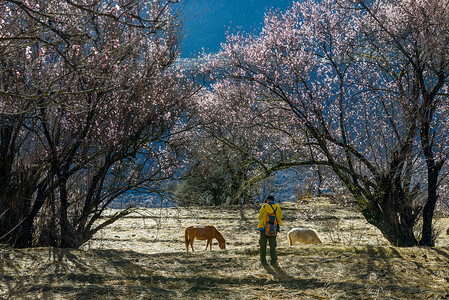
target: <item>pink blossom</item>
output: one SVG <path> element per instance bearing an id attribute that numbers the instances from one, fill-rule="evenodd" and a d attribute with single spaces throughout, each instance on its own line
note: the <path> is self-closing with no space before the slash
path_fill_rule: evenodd
<path id="1" fill-rule="evenodd" d="M 25 56 L 27 60 L 30 60 L 31 58 L 31 52 L 32 54 L 31 47 L 29 46 L 27 46 L 25 52 Z"/>

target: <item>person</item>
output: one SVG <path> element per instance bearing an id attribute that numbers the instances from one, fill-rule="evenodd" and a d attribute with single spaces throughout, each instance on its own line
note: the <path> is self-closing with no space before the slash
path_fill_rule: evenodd
<path id="1" fill-rule="evenodd" d="M 259 220 L 258 227 L 260 234 L 259 245 L 260 243 L 260 259 L 262 264 L 265 265 L 267 264 L 266 256 L 267 246 L 267 241 L 270 247 L 270 251 L 271 265 L 277 265 L 277 260 L 276 245 L 277 247 L 276 239 L 277 233 L 279 230 L 279 226 L 282 226 L 282 214 L 280 206 L 274 202 L 274 197 L 270 195 L 266 199 L 266 203 L 261 207 L 258 218 Z M 265 231 L 266 221 L 267 217 L 267 213 L 271 214 L 275 211 L 276 218 L 278 226 L 276 234 L 272 236 L 268 236 Z"/>

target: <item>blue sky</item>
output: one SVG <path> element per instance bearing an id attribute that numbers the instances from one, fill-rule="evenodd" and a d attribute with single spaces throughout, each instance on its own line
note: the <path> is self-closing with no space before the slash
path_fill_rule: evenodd
<path id="1" fill-rule="evenodd" d="M 271 8 L 277 8 L 284 10 L 292 4 L 293 0 L 188 0 L 183 12 L 186 18 L 184 26 L 184 39 L 182 45 L 182 57 L 191 57 L 202 51 L 202 47 L 207 52 L 217 52 L 220 47 L 220 43 L 224 42 L 227 31 L 233 32 L 238 31 L 251 32 L 259 32 L 263 21 L 264 13 Z"/>

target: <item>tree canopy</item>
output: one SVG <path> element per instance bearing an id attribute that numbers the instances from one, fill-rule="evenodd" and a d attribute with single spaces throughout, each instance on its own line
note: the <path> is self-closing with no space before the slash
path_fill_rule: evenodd
<path id="1" fill-rule="evenodd" d="M 445 173 L 448 153 L 447 120 L 447 98 L 449 67 L 448 29 L 449 17 L 448 1 L 425 0 L 373 1 L 333 0 L 317 1 L 297 1 L 286 12 L 272 11 L 266 14 L 263 30 L 258 34 L 230 34 L 218 57 L 210 57 L 210 67 L 215 70 L 216 82 L 199 101 L 207 116 L 214 115 L 214 123 L 221 128 L 237 127 L 242 136 L 259 136 L 260 145 L 266 149 L 254 148 L 248 149 L 264 175 L 297 165 L 319 165 L 330 169 L 354 197 L 367 221 L 379 228 L 391 243 L 399 246 L 434 245 L 432 221 L 438 196 L 445 193 Z M 230 133 L 220 136 L 240 150 L 242 145 Z"/>
<path id="2" fill-rule="evenodd" d="M 174 137 L 188 126 L 188 100 L 193 84 L 182 71 L 172 65 L 179 54 L 180 22 L 175 1 L 89 1 L 85 2 L 28 0 L 23 2 L 0 1 L 0 212 L 0 241 L 19 247 L 38 245 L 64 247 L 78 247 L 91 238 L 94 233 L 127 212 L 123 211 L 98 223 L 101 214 L 110 202 L 134 190 L 160 191 L 158 182 L 176 175 L 180 140 L 174 143 Z"/>

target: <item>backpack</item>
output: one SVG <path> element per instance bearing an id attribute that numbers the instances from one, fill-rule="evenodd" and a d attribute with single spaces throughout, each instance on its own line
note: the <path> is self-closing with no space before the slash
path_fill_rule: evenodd
<path id="1" fill-rule="evenodd" d="M 271 204 L 269 204 L 273 210 L 273 213 L 269 213 L 267 212 L 266 220 L 265 231 L 267 236 L 272 236 L 276 235 L 277 231 L 278 221 L 277 223 L 276 212 L 277 208 L 275 209 L 273 208 Z"/>

